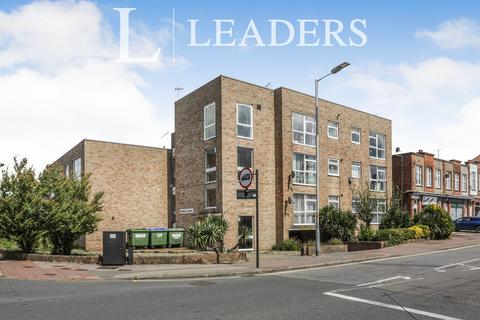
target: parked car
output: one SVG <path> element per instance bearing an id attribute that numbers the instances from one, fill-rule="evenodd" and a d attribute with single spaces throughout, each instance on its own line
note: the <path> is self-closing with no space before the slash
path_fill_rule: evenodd
<path id="1" fill-rule="evenodd" d="M 456 231 L 465 230 L 469 230 L 473 231 L 480 232 L 480 217 L 463 217 L 454 221 L 455 225 L 455 229 Z"/>

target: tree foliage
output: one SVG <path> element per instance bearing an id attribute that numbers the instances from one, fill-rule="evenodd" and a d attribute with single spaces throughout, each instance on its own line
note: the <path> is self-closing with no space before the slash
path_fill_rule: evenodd
<path id="1" fill-rule="evenodd" d="M 0 185 L 0 237 L 10 240 L 15 241 L 21 250 L 28 253 L 33 252 L 43 231 L 40 217 L 41 213 L 40 207 L 41 203 L 41 199 L 38 193 L 39 183 L 36 177 L 34 169 L 28 164 L 28 160 L 25 158 L 19 161 L 14 157 L 14 164 L 13 173 L 9 174 L 8 170 L 3 170 Z"/>
<path id="2" fill-rule="evenodd" d="M 403 196 L 399 188 L 396 186 L 393 191 L 392 196 L 389 200 L 388 208 L 386 213 L 381 222 L 380 227 L 381 229 L 398 228 L 406 228 L 412 225 L 409 213 L 403 209 Z"/>
<path id="3" fill-rule="evenodd" d="M 380 198 L 375 192 L 371 191 L 369 183 L 359 184 L 359 186 L 353 190 L 353 198 L 356 200 L 352 204 L 354 210 L 359 219 L 369 228 L 374 214 L 376 210 L 378 201 Z"/>
<path id="4" fill-rule="evenodd" d="M 56 166 L 50 166 L 39 176 L 40 186 L 40 193 L 42 200 L 42 215 L 43 225 L 45 232 L 53 246 L 53 254 L 70 254 L 76 240 L 82 235 L 91 233 L 96 231 L 101 218 L 99 213 L 102 209 L 102 202 L 103 192 L 94 193 L 91 197 L 91 187 L 88 175 L 83 176 L 82 179 L 71 179 L 64 176 L 60 167 Z"/>
<path id="5" fill-rule="evenodd" d="M 431 234 L 430 236 L 434 239 L 445 239 L 449 237 L 454 230 L 454 224 L 448 212 L 444 211 L 440 206 L 434 205 L 428 205 L 423 208 L 421 212 L 414 216 L 414 220 L 416 224 L 425 225 L 429 227 Z"/>
<path id="6" fill-rule="evenodd" d="M 356 215 L 348 211 L 338 210 L 332 206 L 327 206 L 320 209 L 319 216 L 319 224 L 323 234 L 324 233 L 327 234 L 328 239 L 334 238 L 338 238 L 344 241 L 350 241 L 354 239 L 357 222 L 357 218 Z"/>
<path id="7" fill-rule="evenodd" d="M 214 247 L 216 250 L 216 247 L 223 244 L 224 237 L 229 228 L 229 224 L 224 218 L 220 216 L 211 215 L 201 221 L 196 223 L 188 229 L 190 236 L 190 246 L 196 249 L 205 249 Z"/>

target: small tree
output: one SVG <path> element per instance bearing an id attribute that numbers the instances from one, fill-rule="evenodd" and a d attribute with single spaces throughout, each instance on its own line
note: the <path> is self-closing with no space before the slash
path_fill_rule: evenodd
<path id="1" fill-rule="evenodd" d="M 28 165 L 28 161 L 25 157 L 20 162 L 14 157 L 14 171 L 11 175 L 7 170 L 3 170 L 0 185 L 0 237 L 16 242 L 23 252 L 29 253 L 34 251 L 38 243 L 42 230 L 42 226 L 40 218 L 40 198 L 38 195 L 38 181 L 36 178 L 34 169 Z"/>
<path id="2" fill-rule="evenodd" d="M 332 206 L 327 206 L 320 209 L 319 216 L 319 221 L 320 227 L 323 232 L 327 234 L 328 239 L 334 238 L 338 238 L 344 241 L 350 241 L 354 239 L 357 221 L 356 215 L 348 211 L 338 210 Z"/>
<path id="3" fill-rule="evenodd" d="M 371 221 L 375 212 L 377 207 L 377 203 L 380 198 L 376 194 L 370 190 L 370 186 L 368 182 L 360 185 L 355 189 L 353 191 L 353 198 L 357 201 L 353 201 L 352 205 L 355 212 L 360 220 L 365 224 L 367 228 L 370 228 Z"/>
<path id="4" fill-rule="evenodd" d="M 395 185 L 391 199 L 389 199 L 388 204 L 388 208 L 386 214 L 383 218 L 380 225 L 380 229 L 397 228 L 406 228 L 411 226 L 411 221 L 409 213 L 404 210 L 402 205 L 403 201 L 403 196 L 399 188 Z"/>
<path id="5" fill-rule="evenodd" d="M 71 179 L 64 176 L 60 167 L 56 166 L 51 166 L 42 172 L 39 178 L 40 184 L 40 194 L 42 198 L 42 220 L 46 235 L 52 244 L 54 254 L 70 254 L 76 240 L 82 235 L 91 233 L 97 230 L 98 224 L 101 219 L 99 213 L 102 209 L 102 202 L 103 192 L 94 193 L 91 197 L 91 187 L 88 174 L 80 179 Z"/>

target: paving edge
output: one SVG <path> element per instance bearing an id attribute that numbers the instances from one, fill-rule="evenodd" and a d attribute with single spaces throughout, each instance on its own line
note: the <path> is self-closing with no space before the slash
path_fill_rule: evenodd
<path id="1" fill-rule="evenodd" d="M 175 280 L 190 279 L 215 278 L 242 277 L 250 277 L 262 275 L 274 274 L 280 272 L 303 270 L 341 265 L 371 261 L 393 258 L 405 257 L 438 253 L 444 251 L 480 246 L 480 242 L 476 244 L 474 244 L 455 246 L 448 248 L 443 248 L 433 251 L 405 254 L 394 254 L 375 257 L 362 258 L 339 261 L 326 262 L 322 263 L 292 267 L 274 268 L 250 271 L 229 272 L 213 274 L 191 275 L 186 274 L 173 276 L 169 275 L 159 276 L 147 276 L 143 277 L 139 276 L 120 278 L 102 279 L 109 281 L 137 281 L 160 280 Z"/>

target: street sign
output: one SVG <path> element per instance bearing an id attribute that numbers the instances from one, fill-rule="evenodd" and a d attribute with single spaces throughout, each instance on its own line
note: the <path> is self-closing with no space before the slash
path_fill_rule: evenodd
<path id="1" fill-rule="evenodd" d="M 181 208 L 180 210 L 179 208 L 179 213 L 182 214 L 193 214 L 194 212 L 194 208 Z"/>
<path id="2" fill-rule="evenodd" d="M 244 167 L 239 173 L 238 178 L 240 186 L 245 189 L 248 189 L 252 183 L 253 179 L 253 173 L 251 169 L 247 167 Z"/>
<path id="3" fill-rule="evenodd" d="M 237 199 L 255 199 L 257 195 L 256 189 L 239 189 L 241 190 L 237 190 Z"/>

